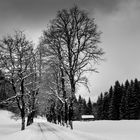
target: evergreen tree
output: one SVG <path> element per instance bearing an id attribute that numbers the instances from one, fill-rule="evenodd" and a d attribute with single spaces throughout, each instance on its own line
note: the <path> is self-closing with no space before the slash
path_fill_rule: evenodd
<path id="1" fill-rule="evenodd" d="M 77 98 L 75 98 L 73 108 L 74 113 L 73 111 L 74 115 L 74 119 L 73 117 L 74 120 L 79 120 L 80 119 L 79 112 L 79 104 Z"/>
<path id="2" fill-rule="evenodd" d="M 108 105 L 109 103 L 108 108 L 108 118 L 110 121 L 112 116 L 111 111 L 111 101 L 113 94 L 113 87 L 111 86 L 109 90 L 109 100 Z"/>
<path id="3" fill-rule="evenodd" d="M 92 112 L 93 114 L 95 119 L 97 119 L 97 103 L 93 103 L 92 108 Z"/>
<path id="4" fill-rule="evenodd" d="M 90 97 L 87 104 L 87 115 L 89 115 L 93 114 L 92 111 L 92 105 Z"/>
<path id="5" fill-rule="evenodd" d="M 82 99 L 81 95 L 79 95 L 78 102 L 78 107 L 79 113 L 78 118 L 81 119 L 82 111 L 83 110 L 82 105 L 83 107 L 82 103 Z"/>
<path id="6" fill-rule="evenodd" d="M 82 115 L 87 114 L 87 103 L 85 99 L 84 98 L 82 102 L 83 102 L 82 108 L 83 106 L 83 110 Z"/>
<path id="7" fill-rule="evenodd" d="M 130 107 L 129 104 L 130 96 L 131 88 L 129 86 L 126 91 L 125 104 L 125 108 L 126 112 L 125 110 L 126 114 L 125 112 L 126 116 L 125 114 L 126 118 L 125 116 L 126 119 L 130 119 L 130 111 L 129 113 L 130 109 L 129 111 Z"/>
<path id="8" fill-rule="evenodd" d="M 86 100 L 81 97 L 81 95 L 79 95 L 78 102 L 78 109 L 79 115 L 78 113 L 78 118 L 81 119 L 81 116 L 85 114 L 86 114 L 87 110 L 87 107 Z"/>
<path id="9" fill-rule="evenodd" d="M 130 85 L 130 84 L 128 80 L 126 80 L 125 85 L 125 90 L 127 90 Z"/>
<path id="10" fill-rule="evenodd" d="M 136 100 L 136 92 L 133 91 L 135 91 L 134 88 L 134 83 L 132 80 L 131 83 L 128 89 L 127 88 L 126 97 L 126 119 L 136 119 L 136 111 L 137 107 Z"/>
<path id="11" fill-rule="evenodd" d="M 102 120 L 103 118 L 103 95 L 102 92 L 98 98 L 97 103 L 97 118 L 98 120 Z"/>
<path id="12" fill-rule="evenodd" d="M 108 113 L 109 107 L 109 96 L 108 92 L 105 92 L 103 100 L 103 118 L 104 120 L 108 120 L 109 118 L 109 113 L 108 115 L 109 111 Z"/>
<path id="13" fill-rule="evenodd" d="M 134 85 L 134 90 L 136 102 L 135 101 L 136 107 L 136 119 L 140 119 L 140 82 L 136 79 L 135 78 Z"/>
<path id="14" fill-rule="evenodd" d="M 120 119 L 126 119 L 126 115 L 125 117 L 126 113 L 126 98 L 125 100 L 126 96 L 126 90 L 124 86 L 122 85 L 121 87 L 123 92 L 122 93 L 122 97 L 120 105 L 120 110 L 119 108 L 120 112 Z"/>
<path id="15" fill-rule="evenodd" d="M 120 104 L 122 96 L 122 92 L 121 87 L 119 81 L 116 81 L 114 88 L 114 90 L 111 100 L 109 110 L 110 119 L 113 120 L 118 120 L 120 115 L 119 112 L 120 114 L 119 107 L 120 109 Z"/>

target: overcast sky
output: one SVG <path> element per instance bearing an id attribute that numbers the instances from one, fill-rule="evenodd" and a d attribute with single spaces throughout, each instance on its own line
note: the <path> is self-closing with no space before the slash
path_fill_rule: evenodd
<path id="1" fill-rule="evenodd" d="M 113 86 L 116 79 L 123 83 L 127 78 L 128 80 L 136 78 L 140 79 L 140 0 L 0 0 L 0 38 L 10 33 L 13 33 L 14 30 L 19 29 L 24 30 L 27 35 L 37 44 L 38 39 L 41 35 L 43 30 L 47 27 L 48 21 L 54 18 L 57 11 L 63 8 L 67 8 L 71 7 L 76 3 L 80 8 L 88 11 L 91 17 L 95 18 L 99 28 L 103 33 L 101 36 L 101 42 L 100 47 L 102 47 L 106 53 L 104 57 L 106 60 L 98 65 L 97 66 L 99 73 L 97 74 L 90 74 L 89 82 L 91 93 L 87 93 L 87 91 L 82 88 L 81 92 L 85 98 L 91 96 L 92 99 L 96 99 L 99 94 L 109 89 L 112 84 Z"/>

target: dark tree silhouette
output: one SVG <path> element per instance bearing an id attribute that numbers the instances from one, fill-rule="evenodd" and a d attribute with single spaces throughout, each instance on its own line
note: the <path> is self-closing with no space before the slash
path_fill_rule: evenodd
<path id="1" fill-rule="evenodd" d="M 107 119 L 111 120 L 128 119 L 140 119 L 140 98 L 140 83 L 136 78 L 135 80 L 131 80 L 131 82 L 130 83 L 127 79 L 124 85 L 122 84 L 120 87 L 120 83 L 117 81 L 116 81 L 115 86 L 111 87 L 108 93 L 105 93 L 104 96 L 101 94 L 98 99 L 96 104 L 97 112 L 97 119 Z"/>
<path id="2" fill-rule="evenodd" d="M 87 103 L 87 110 L 86 114 L 91 115 L 92 115 L 92 105 L 90 97 Z"/>

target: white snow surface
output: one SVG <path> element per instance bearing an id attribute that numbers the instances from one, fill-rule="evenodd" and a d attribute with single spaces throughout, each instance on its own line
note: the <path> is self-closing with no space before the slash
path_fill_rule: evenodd
<path id="1" fill-rule="evenodd" d="M 35 119 L 35 123 L 28 127 L 23 131 L 20 131 L 21 124 L 21 120 L 14 120 L 10 117 L 14 115 L 13 114 L 7 111 L 0 110 L 0 140 L 140 140 L 140 121 L 133 120 L 131 121 L 89 121 L 85 122 L 81 121 L 81 122 L 78 121 L 74 122 L 74 130 L 70 130 L 70 128 L 68 128 L 47 122 L 45 118 L 39 118 Z"/>

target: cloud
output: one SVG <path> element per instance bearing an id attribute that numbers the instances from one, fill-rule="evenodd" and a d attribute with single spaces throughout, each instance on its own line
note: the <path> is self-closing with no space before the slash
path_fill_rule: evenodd
<path id="1" fill-rule="evenodd" d="M 76 0 L 77 5 L 80 5 L 86 9 L 91 11 L 92 10 L 95 12 L 100 12 L 102 14 L 111 14 L 119 10 L 120 7 L 122 3 L 126 3 L 126 4 L 130 2 L 132 0 Z M 139 0 L 135 0 L 137 1 Z"/>
<path id="2" fill-rule="evenodd" d="M 68 0 L 0 0 L 1 5 L 5 7 L 5 11 L 15 12 L 21 16 L 28 18 L 30 17 L 31 19 L 35 18 L 39 18 L 40 19 L 46 15 L 51 15 L 60 9 L 65 8 L 67 8 L 72 6 L 75 4 L 79 5 L 79 6 L 84 8 L 88 10 L 95 10 L 99 12 L 106 13 L 111 13 L 118 10 L 119 8 L 119 4 L 120 6 L 122 2 L 129 3 L 127 2 L 131 0 L 70 0 L 72 1 Z"/>

